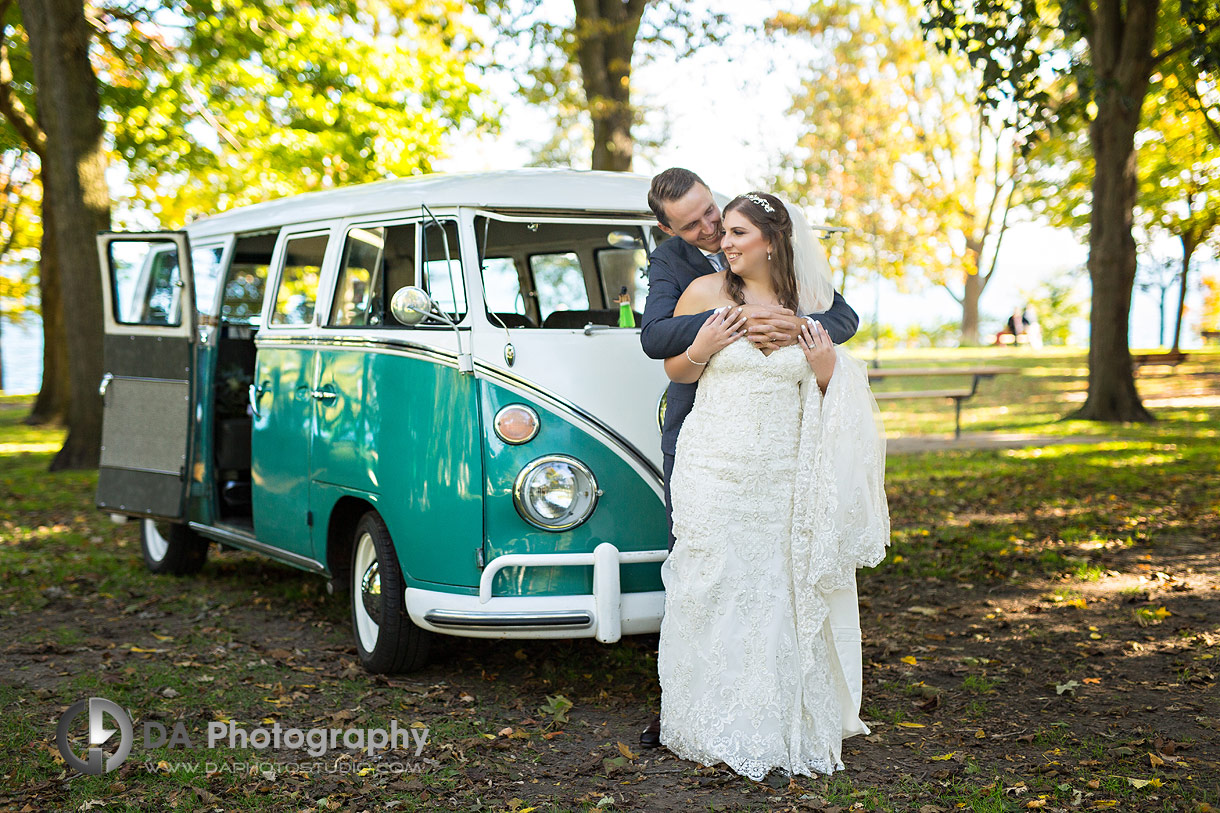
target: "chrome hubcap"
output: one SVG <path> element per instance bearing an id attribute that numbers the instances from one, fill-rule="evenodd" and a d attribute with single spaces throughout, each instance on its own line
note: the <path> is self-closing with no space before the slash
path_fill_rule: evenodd
<path id="1" fill-rule="evenodd" d="M 380 620 L 382 603 L 381 592 L 381 587 L 378 563 L 375 559 L 366 569 L 361 578 L 361 598 L 365 611 L 371 619 Z"/>

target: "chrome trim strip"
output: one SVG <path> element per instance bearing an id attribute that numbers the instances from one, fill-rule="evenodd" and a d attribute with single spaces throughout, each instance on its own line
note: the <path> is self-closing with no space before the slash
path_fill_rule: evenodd
<path id="1" fill-rule="evenodd" d="M 601 433 L 608 440 L 630 454 L 635 461 L 655 479 L 659 486 L 662 481 L 662 473 L 653 463 L 628 440 L 600 419 L 568 400 L 534 383 L 494 366 L 475 359 L 475 375 L 493 381 L 525 397 L 539 397 L 558 411 L 585 424 L 596 433 Z"/>
<path id="2" fill-rule="evenodd" d="M 169 476 L 180 479 L 183 478 L 183 470 L 169 471 L 142 467 L 128 466 L 104 465 L 106 466 L 99 466 L 99 470 L 129 471 Z"/>
<path id="3" fill-rule="evenodd" d="M 590 613 L 583 611 L 556 611 L 481 613 L 434 609 L 425 613 L 424 620 L 436 626 L 500 629 L 544 627 L 586 628 L 592 626 L 593 618 Z"/>
<path id="4" fill-rule="evenodd" d="M 117 381 L 137 381 L 149 383 L 166 383 L 179 384 L 190 381 L 190 376 L 172 379 L 124 375 L 114 375 L 108 372 L 104 375 L 111 377 L 109 383 L 112 384 Z"/>
<path id="5" fill-rule="evenodd" d="M 384 339 L 373 339 L 366 336 L 324 336 L 270 337 L 264 338 L 261 333 L 255 340 L 256 346 L 283 349 L 302 349 L 306 350 L 330 346 L 350 349 L 386 352 L 414 359 L 439 363 L 458 369 L 458 353 L 444 348 L 436 347 L 405 340 L 395 340 L 388 337 Z"/>
<path id="6" fill-rule="evenodd" d="M 307 557 L 270 546 L 245 533 L 191 521 L 188 526 L 205 537 L 263 554 L 278 561 L 315 573 L 326 574 L 327 570 L 323 565 Z"/>

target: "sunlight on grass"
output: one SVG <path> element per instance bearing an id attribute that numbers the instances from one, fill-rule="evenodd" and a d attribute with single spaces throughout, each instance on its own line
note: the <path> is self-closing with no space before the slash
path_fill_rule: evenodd
<path id="1" fill-rule="evenodd" d="M 62 445 L 62 441 L 56 441 L 46 442 L 12 443 L 0 443 L 0 456 L 12 455 L 26 453 L 40 454 L 57 452 Z"/>

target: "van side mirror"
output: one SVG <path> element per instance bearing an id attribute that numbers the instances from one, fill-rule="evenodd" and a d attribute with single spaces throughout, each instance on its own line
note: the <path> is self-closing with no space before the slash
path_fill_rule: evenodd
<path id="1" fill-rule="evenodd" d="M 613 247 L 623 249 L 641 249 L 646 247 L 638 235 L 629 231 L 616 230 L 611 232 L 607 236 L 607 242 Z"/>
<path id="2" fill-rule="evenodd" d="M 428 293 L 418 286 L 406 286 L 397 290 L 392 296 L 390 310 L 395 319 L 400 323 L 407 326 L 413 326 L 419 324 L 432 315 L 433 303 Z"/>

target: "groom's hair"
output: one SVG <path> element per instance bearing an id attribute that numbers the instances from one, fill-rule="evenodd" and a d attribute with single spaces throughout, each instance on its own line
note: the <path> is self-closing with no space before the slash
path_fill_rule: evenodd
<path id="1" fill-rule="evenodd" d="M 666 202 L 677 200 L 685 196 L 695 184 L 708 186 L 701 178 L 694 173 L 686 169 L 676 167 L 667 169 L 655 176 L 652 180 L 648 196 L 648 205 L 660 223 L 667 227 L 671 226 L 665 213 L 664 206 Z"/>

